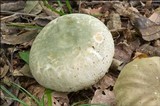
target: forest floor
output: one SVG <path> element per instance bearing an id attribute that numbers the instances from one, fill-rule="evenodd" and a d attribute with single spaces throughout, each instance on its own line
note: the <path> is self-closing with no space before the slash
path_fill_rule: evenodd
<path id="1" fill-rule="evenodd" d="M 160 56 L 160 4 L 159 0 L 102 0 L 69 0 L 69 2 L 65 2 L 65 0 L 49 0 L 47 3 L 47 0 L 2 0 L 1 3 L 1 49 L 0 53 L 1 55 L 0 59 L 1 73 L 1 89 L 0 91 L 1 95 L 1 99 L 0 106 L 29 106 L 40 105 L 41 103 L 38 104 L 28 93 L 27 95 L 25 89 L 32 95 L 33 95 L 39 100 L 43 98 L 45 94 L 47 95 L 51 94 L 52 104 L 54 106 L 80 106 L 78 105 L 87 106 L 91 106 L 89 104 L 102 104 L 96 106 L 116 106 L 115 96 L 113 91 L 114 85 L 119 74 L 123 67 L 128 63 L 137 58 Z M 97 18 L 103 22 L 107 26 L 111 32 L 114 40 L 115 48 L 115 52 L 113 61 L 108 73 L 97 83 L 91 87 L 85 90 L 77 91 L 79 92 L 64 93 L 53 91 L 47 91 L 52 93 L 46 93 L 46 89 L 37 83 L 31 74 L 28 64 L 28 57 L 30 49 L 34 40 L 36 36 L 45 25 L 56 18 L 69 13 L 82 13 L 91 15 Z M 17 102 L 17 100 L 24 101 L 27 105 Z M 49 105 L 49 104 L 45 98 L 44 106 Z"/>

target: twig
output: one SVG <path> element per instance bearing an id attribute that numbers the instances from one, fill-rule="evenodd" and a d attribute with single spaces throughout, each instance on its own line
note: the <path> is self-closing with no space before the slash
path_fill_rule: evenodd
<path id="1" fill-rule="evenodd" d="M 93 5 L 101 3 L 119 3 L 119 1 L 95 1 L 89 2 L 85 1 L 84 3 L 88 4 L 89 5 Z"/>
<path id="2" fill-rule="evenodd" d="M 5 11 L 0 11 L 0 14 L 3 15 L 23 15 L 27 16 L 36 17 L 38 15 L 32 14 L 23 13 L 17 12 Z"/>

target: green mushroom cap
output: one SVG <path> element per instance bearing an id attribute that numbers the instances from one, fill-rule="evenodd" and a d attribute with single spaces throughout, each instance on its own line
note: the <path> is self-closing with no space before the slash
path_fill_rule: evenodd
<path id="1" fill-rule="evenodd" d="M 79 90 L 83 89 L 92 85 L 102 78 L 108 70 L 113 58 L 114 52 L 114 45 L 112 36 L 108 29 L 101 21 L 94 17 L 89 15 L 81 14 L 68 14 L 70 15 L 65 15 L 57 18 L 46 25 L 38 35 L 32 45 L 30 53 L 29 63 L 31 71 L 34 77 L 39 83 L 45 87 L 58 91 L 65 92 L 70 92 Z"/>
<path id="2" fill-rule="evenodd" d="M 125 66 L 122 70 L 115 84 L 114 89 L 115 94 L 117 103 L 117 106 L 160 106 L 160 57 L 152 57 L 148 58 L 136 59 Z"/>

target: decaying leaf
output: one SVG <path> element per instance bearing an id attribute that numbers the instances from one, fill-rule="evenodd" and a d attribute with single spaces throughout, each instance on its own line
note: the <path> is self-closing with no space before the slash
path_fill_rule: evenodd
<path id="1" fill-rule="evenodd" d="M 124 7 L 121 3 L 117 4 L 119 3 L 115 3 L 114 5 L 113 3 L 113 6 L 120 15 L 129 17 L 130 18 L 132 23 L 136 30 L 137 29 L 141 34 L 143 39 L 147 41 L 150 41 L 155 40 L 160 38 L 160 25 L 156 23 L 153 22 L 147 18 L 143 16 L 139 13 L 134 12 L 133 10 L 129 9 L 126 7 Z"/>
<path id="2" fill-rule="evenodd" d="M 147 0 L 145 5 L 146 7 L 150 7 L 152 3 L 153 0 Z"/>
<path id="3" fill-rule="evenodd" d="M 63 93 L 55 92 L 54 91 L 51 93 L 52 97 L 51 95 L 52 99 L 52 104 L 55 106 L 69 106 L 69 101 L 67 95 L 67 93 Z M 48 101 L 47 103 L 48 100 L 45 94 L 45 88 L 39 85 L 35 84 L 28 87 L 30 88 L 26 89 L 33 95 L 40 99 L 42 99 L 43 95 L 44 96 L 44 100 L 45 106 L 48 105 Z M 25 94 L 23 93 L 22 92 L 19 96 L 19 98 L 28 104 L 30 104 L 35 105 L 36 103 L 29 97 Z M 21 106 L 20 104 L 17 106 Z"/>
<path id="4" fill-rule="evenodd" d="M 158 40 L 156 40 L 153 45 L 155 47 L 160 47 L 160 39 Z"/>
<path id="5" fill-rule="evenodd" d="M 107 24 L 107 27 L 110 29 L 121 29 L 121 24 L 120 15 L 119 14 L 112 11 L 112 12 L 109 17 L 110 17 L 110 19 Z"/>
<path id="6" fill-rule="evenodd" d="M 108 90 L 104 90 L 98 89 L 95 91 L 95 93 L 91 101 L 91 104 L 99 104 L 106 105 L 107 106 L 107 105 L 111 106 L 115 106 L 115 97 L 113 92 Z"/>
<path id="7" fill-rule="evenodd" d="M 80 12 L 81 11 L 83 13 L 89 14 L 92 15 L 97 16 L 101 15 L 101 7 L 97 8 L 98 9 L 94 8 L 92 9 L 90 8 L 87 9 L 81 8 Z"/>
<path id="8" fill-rule="evenodd" d="M 132 6 L 136 6 L 140 4 L 140 1 L 138 1 L 132 0 L 134 1 L 129 1 L 129 4 Z"/>
<path id="9" fill-rule="evenodd" d="M 114 3 L 113 6 L 114 10 L 115 8 L 118 14 L 119 13 L 121 15 L 126 17 L 131 15 L 133 12 L 134 11 L 130 10 L 121 3 Z"/>
<path id="10" fill-rule="evenodd" d="M 141 34 L 143 39 L 147 41 L 150 41 L 155 40 L 160 38 L 160 23 L 159 25 L 151 21 L 147 18 L 143 16 L 139 15 L 138 14 L 136 18 L 135 15 L 131 15 L 133 16 L 131 18 L 134 26 Z"/>
<path id="11" fill-rule="evenodd" d="M 12 35 L 2 35 L 2 38 L 1 43 L 14 45 L 18 44 L 22 44 L 23 43 L 28 42 L 34 38 L 35 38 L 37 34 L 37 30 L 30 30 L 32 31 L 28 31 L 16 36 Z"/>
<path id="12" fill-rule="evenodd" d="M 122 69 L 124 65 L 123 66 L 123 61 L 121 61 L 117 59 L 114 58 L 110 67 L 110 68 L 112 71 L 121 70 Z"/>
<path id="13" fill-rule="evenodd" d="M 41 99 L 44 94 L 45 88 L 42 87 L 38 85 L 34 84 L 34 85 L 29 87 L 28 90 L 31 94 L 35 96 L 36 98 Z M 34 102 L 33 99 L 23 92 L 19 94 L 18 97 L 19 99 L 24 101 L 24 102 L 30 106 L 36 106 L 35 100 Z M 17 106 L 24 106 L 22 104 L 18 103 Z"/>
<path id="14" fill-rule="evenodd" d="M 0 67 L 1 65 L 0 70 L 0 78 L 5 78 L 3 77 L 7 76 L 7 73 L 12 70 L 9 69 L 11 69 L 11 65 L 8 58 L 6 57 L 5 50 L 4 51 L 3 46 L 1 46 L 2 48 L 0 50 L 0 56 L 1 54 L 0 61 Z"/>
<path id="15" fill-rule="evenodd" d="M 26 64 L 19 70 L 20 72 L 21 73 L 25 76 L 33 78 L 32 73 L 31 75 L 30 69 L 28 64 Z"/>
<path id="16" fill-rule="evenodd" d="M 110 75 L 108 74 L 104 76 L 99 82 L 94 85 L 95 88 L 104 90 L 110 87 L 114 87 L 113 86 L 115 82 L 114 78 Z"/>
<path id="17" fill-rule="evenodd" d="M 32 1 L 28 0 L 26 3 L 26 5 L 24 9 L 24 12 L 33 14 L 37 14 L 41 12 L 42 10 L 42 8 L 40 4 L 39 5 L 39 1 L 34 0 L 36 1 Z"/>
<path id="18" fill-rule="evenodd" d="M 160 56 L 160 47 L 155 47 L 148 44 L 146 44 L 142 45 L 139 49 L 138 47 L 137 51 L 140 52 L 144 53 L 150 56 Z"/>
<path id="19" fill-rule="evenodd" d="M 131 29 L 129 25 L 127 25 L 127 29 L 123 30 L 123 34 L 125 39 L 128 41 L 130 41 L 135 37 L 131 30 Z"/>
<path id="20" fill-rule="evenodd" d="M 25 76 L 23 74 L 18 71 L 20 70 L 14 70 L 12 73 L 12 75 L 16 77 L 21 76 Z"/>
<path id="21" fill-rule="evenodd" d="M 63 106 L 61 105 L 65 106 L 69 106 L 69 100 L 67 94 L 67 93 L 53 92 L 52 91 L 52 96 L 59 102 L 60 106 Z"/>
<path id="22" fill-rule="evenodd" d="M 158 24 L 160 24 L 160 7 L 155 10 L 155 12 L 148 18 L 153 22 L 154 22 Z"/>
<path id="23" fill-rule="evenodd" d="M 4 66 L 0 68 L 1 69 L 0 78 L 2 78 L 6 75 L 9 70 L 9 66 L 5 64 Z"/>
<path id="24" fill-rule="evenodd" d="M 13 71 L 12 75 L 13 73 L 13 76 L 26 76 L 32 78 L 33 78 L 32 73 L 31 75 L 30 69 L 28 64 L 26 64 L 19 70 L 17 70 L 17 69 Z"/>
<path id="25" fill-rule="evenodd" d="M 134 7 L 132 6 L 128 8 L 130 10 L 134 12 L 139 13 L 139 11 Z"/>
<path id="26" fill-rule="evenodd" d="M 3 22 L 1 22 L 1 31 L 2 35 L 12 35 L 18 33 L 19 31 L 17 28 L 9 27 Z"/>
<path id="27" fill-rule="evenodd" d="M 2 83 L 8 86 L 11 86 L 12 79 L 10 77 L 6 76 L 4 76 L 4 77 L 1 81 Z"/>
<path id="28" fill-rule="evenodd" d="M 37 25 L 44 26 L 50 22 L 52 20 L 58 17 L 56 16 L 47 16 L 47 15 L 43 13 L 35 17 L 34 21 L 35 21 Z"/>
<path id="29" fill-rule="evenodd" d="M 0 19 L 1 21 L 2 22 L 9 22 L 14 21 L 14 20 L 19 18 L 21 16 L 18 14 L 12 14 L 14 15 L 6 16 Z M 0 23 L 2 24 L 4 23 Z"/>
<path id="30" fill-rule="evenodd" d="M 119 44 L 115 46 L 115 53 L 114 58 L 118 59 L 118 60 L 126 63 L 126 62 L 130 61 L 132 53 L 133 53 L 132 49 L 128 46 L 130 45 L 127 45 L 124 43 L 120 44 Z"/>
<path id="31" fill-rule="evenodd" d="M 20 1 L 22 0 L 18 1 L 17 1 L 6 3 L 1 4 L 1 11 L 15 11 L 23 9 L 25 6 L 25 1 Z"/>
<path id="32" fill-rule="evenodd" d="M 38 1 L 26 1 L 26 6 L 25 4 L 24 12 L 29 13 L 36 7 L 37 4 L 38 6 Z"/>
<path id="33" fill-rule="evenodd" d="M 0 90 L 0 95 L 1 101 L 0 105 L 3 106 L 9 106 L 15 101 L 13 100 L 7 97 L 9 96 L 7 94 L 2 92 L 2 90 Z"/>
<path id="34" fill-rule="evenodd" d="M 140 40 L 137 38 L 135 38 L 130 41 L 126 42 L 125 39 L 123 42 L 119 42 L 116 46 L 115 44 L 115 50 L 114 59 L 116 59 L 112 62 L 115 64 L 112 64 L 111 68 L 114 70 L 119 69 L 117 70 L 121 70 L 125 64 L 129 62 L 130 60 L 131 62 L 132 55 L 137 48 L 139 48 L 140 44 Z M 116 65 L 120 64 L 119 65 L 119 66 Z"/>

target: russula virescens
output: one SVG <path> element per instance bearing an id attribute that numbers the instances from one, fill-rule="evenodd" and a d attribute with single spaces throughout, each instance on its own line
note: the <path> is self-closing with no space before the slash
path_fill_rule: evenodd
<path id="1" fill-rule="evenodd" d="M 122 70 L 115 84 L 114 89 L 115 94 L 117 103 L 117 106 L 159 106 L 160 104 L 160 57 L 152 57 L 148 58 L 136 59 L 126 65 Z"/>
<path id="2" fill-rule="evenodd" d="M 114 44 L 112 36 L 110 32 L 106 26 L 102 22 L 96 18 L 92 16 L 84 14 L 80 14 L 71 14 L 62 16 L 57 18 L 46 25 L 38 35 L 32 45 L 30 53 L 29 63 L 31 71 L 34 77 L 39 83 L 45 87 L 58 91 L 65 92 L 70 92 L 80 90 L 89 87 L 95 83 L 104 76 L 111 64 L 114 53 Z"/>

